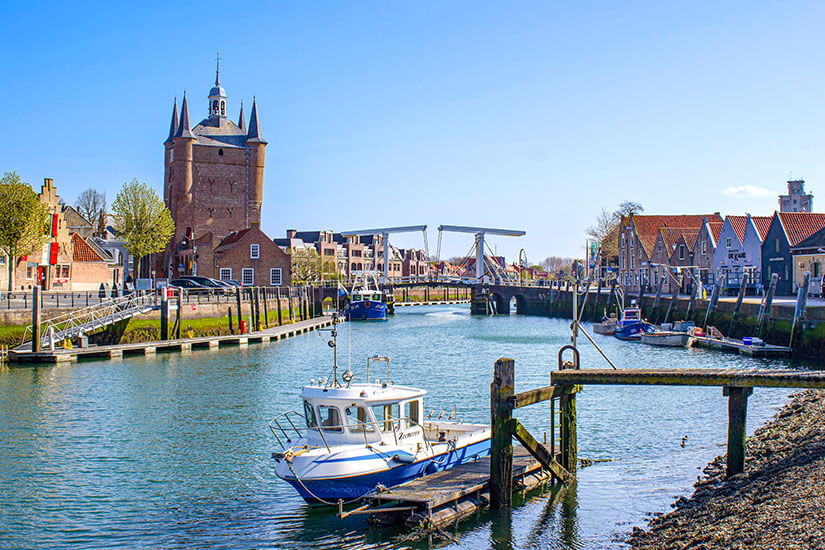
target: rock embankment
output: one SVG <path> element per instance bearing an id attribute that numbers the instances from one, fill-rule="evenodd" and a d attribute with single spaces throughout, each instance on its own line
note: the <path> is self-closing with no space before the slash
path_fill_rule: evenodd
<path id="1" fill-rule="evenodd" d="M 627 542 L 635 549 L 825 549 L 825 391 L 808 390 L 795 395 L 771 422 L 760 428 L 747 440 L 745 473 L 725 479 L 725 456 L 719 456 L 704 469 L 705 476 L 697 481 L 693 495 L 688 499 L 682 497 L 674 503 L 674 511 L 651 520 L 647 531 L 635 527 Z"/>

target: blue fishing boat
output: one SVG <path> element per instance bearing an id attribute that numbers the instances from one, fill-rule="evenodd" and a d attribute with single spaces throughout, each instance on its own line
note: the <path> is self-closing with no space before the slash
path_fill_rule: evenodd
<path id="1" fill-rule="evenodd" d="M 614 333 L 615 337 L 622 340 L 639 341 L 642 333 L 652 333 L 657 327 L 641 318 L 641 309 L 634 305 L 623 310 L 622 315 L 616 326 Z"/>
<path id="2" fill-rule="evenodd" d="M 365 383 L 354 383 L 355 376 L 348 368 L 338 380 L 337 367 L 334 363 L 331 379 L 312 380 L 302 391 L 303 412 L 292 411 L 279 415 L 270 423 L 270 427 L 281 448 L 271 455 L 276 462 L 275 474 L 290 484 L 310 504 L 335 505 L 340 500 L 358 499 L 383 487 L 392 487 L 420 477 L 489 455 L 491 430 L 489 425 L 465 423 L 455 418 L 455 411 L 443 419 L 441 415 L 425 414 L 423 398 L 427 391 L 418 388 L 396 385 L 389 379 L 389 358 L 376 356 L 367 360 Z M 370 361 L 387 361 L 387 379 L 369 382 Z M 334 317 L 332 346 L 335 350 L 335 324 L 338 318 Z"/>
<path id="3" fill-rule="evenodd" d="M 379 288 L 375 272 L 360 272 L 355 274 L 355 282 L 350 293 L 350 301 L 344 311 L 344 315 L 347 320 L 361 320 L 365 321 L 374 320 L 387 320 L 388 308 L 385 294 Z"/>

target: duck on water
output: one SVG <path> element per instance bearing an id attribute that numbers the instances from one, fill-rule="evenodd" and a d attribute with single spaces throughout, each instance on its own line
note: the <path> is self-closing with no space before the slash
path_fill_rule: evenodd
<path id="1" fill-rule="evenodd" d="M 457 421 L 454 413 L 441 421 L 441 416 L 424 418 L 424 398 L 426 391 L 416 387 L 396 385 L 389 378 L 389 359 L 376 356 L 367 360 L 367 380 L 370 361 L 383 360 L 387 361 L 387 377 L 382 381 L 354 383 L 355 375 L 348 369 L 338 381 L 336 362 L 331 379 L 312 380 L 301 392 L 303 412 L 291 411 L 278 415 L 269 425 L 281 449 L 273 454 L 276 475 L 291 484 L 309 504 L 337 505 L 339 500 L 356 500 L 383 486 L 390 487 L 488 455 L 490 450 L 490 426 Z M 334 316 L 331 343 L 334 349 L 338 319 Z"/>

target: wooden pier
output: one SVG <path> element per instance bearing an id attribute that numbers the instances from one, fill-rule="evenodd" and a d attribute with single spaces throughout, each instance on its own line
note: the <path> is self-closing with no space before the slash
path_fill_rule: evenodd
<path id="1" fill-rule="evenodd" d="M 789 347 L 770 344 L 756 345 L 747 345 L 741 340 L 730 338 L 697 337 L 692 338 L 692 346 L 697 347 L 713 349 L 759 357 L 768 357 L 787 356 L 793 350 Z"/>
<path id="2" fill-rule="evenodd" d="M 51 363 L 74 362 L 81 360 L 108 359 L 118 358 L 128 355 L 154 355 L 160 352 L 176 352 L 187 353 L 194 349 L 214 349 L 226 346 L 245 346 L 251 343 L 264 343 L 294 336 L 331 325 L 332 319 L 330 315 L 244 334 L 174 339 L 139 343 L 81 347 L 66 349 L 60 348 L 35 352 L 27 350 L 8 350 L 8 362 L 13 363 Z"/>
<path id="3" fill-rule="evenodd" d="M 490 456 L 417 479 L 407 483 L 366 497 L 365 505 L 348 512 L 339 509 L 339 517 L 357 514 L 369 514 L 369 520 L 374 523 L 388 524 L 403 520 L 409 526 L 421 525 L 428 528 L 440 527 L 456 522 L 488 505 L 490 498 Z M 549 480 L 549 475 L 526 448 L 518 446 L 513 448 L 513 479 L 516 490 L 530 490 Z"/>

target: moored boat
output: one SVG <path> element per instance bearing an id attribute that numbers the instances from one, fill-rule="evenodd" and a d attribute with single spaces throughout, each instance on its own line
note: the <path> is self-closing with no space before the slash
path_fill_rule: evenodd
<path id="1" fill-rule="evenodd" d="M 651 332 L 644 332 L 640 334 L 640 338 L 641 342 L 649 345 L 673 347 L 689 347 L 693 338 L 689 333 L 685 332 L 666 330 L 655 330 Z"/>
<path id="2" fill-rule="evenodd" d="M 594 323 L 593 327 L 593 331 L 597 334 L 606 335 L 614 335 L 617 324 L 617 321 L 614 315 L 605 319 L 599 323 Z"/>
<path id="3" fill-rule="evenodd" d="M 655 326 L 641 318 L 641 309 L 635 306 L 625 308 L 622 312 L 622 315 L 618 322 L 614 331 L 614 336 L 622 340 L 639 341 L 642 333 L 648 333 L 655 330 Z"/>
<path id="4" fill-rule="evenodd" d="M 385 381 L 354 383 L 354 375 L 348 368 L 339 382 L 335 365 L 331 379 L 312 380 L 302 391 L 303 413 L 292 411 L 281 414 L 270 422 L 270 427 L 282 449 L 272 454 L 276 462 L 275 474 L 293 486 L 308 503 L 334 505 L 340 500 L 358 499 L 383 486 L 390 487 L 488 455 L 491 431 L 488 425 L 465 423 L 455 419 L 455 411 L 444 419 L 430 415 L 425 418 L 423 399 L 427 392 L 420 388 L 396 385 L 389 378 L 389 367 Z M 367 361 L 367 380 L 370 360 L 390 360 L 381 356 Z"/>
<path id="5" fill-rule="evenodd" d="M 388 311 L 387 298 L 379 288 L 375 272 L 368 271 L 354 274 L 356 278 L 350 296 L 350 301 L 343 313 L 348 320 L 387 320 Z"/>

